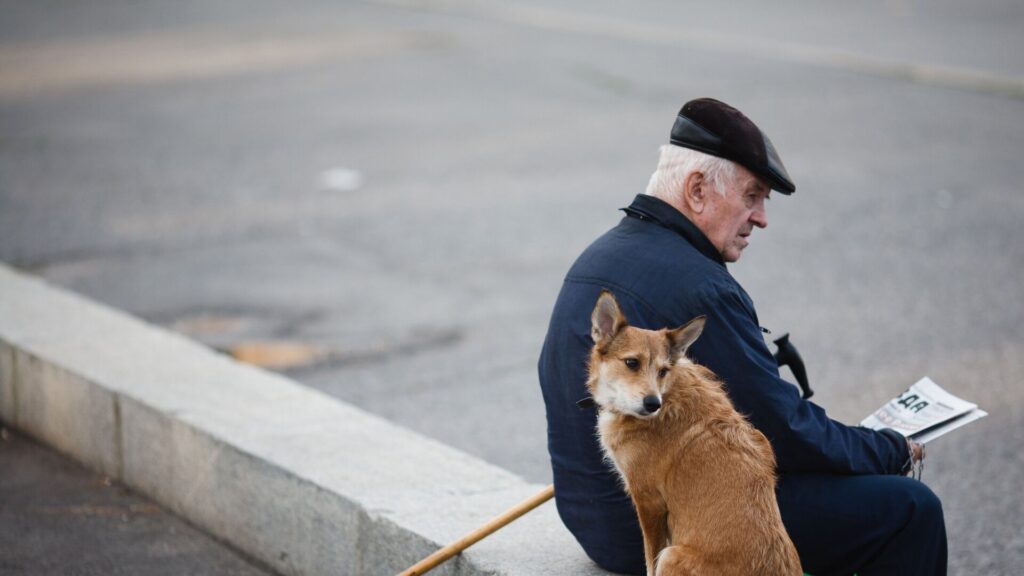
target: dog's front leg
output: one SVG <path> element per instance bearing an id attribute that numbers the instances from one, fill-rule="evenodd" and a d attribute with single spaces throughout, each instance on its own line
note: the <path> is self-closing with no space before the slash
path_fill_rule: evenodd
<path id="1" fill-rule="evenodd" d="M 659 553 L 667 544 L 667 508 L 663 498 L 656 490 L 633 495 L 633 499 L 641 527 L 644 541 L 646 566 L 648 576 L 655 576 L 655 565 Z"/>

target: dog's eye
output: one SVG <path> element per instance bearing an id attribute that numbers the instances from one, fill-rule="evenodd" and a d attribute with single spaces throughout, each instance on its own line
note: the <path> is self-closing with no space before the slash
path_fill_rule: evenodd
<path id="1" fill-rule="evenodd" d="M 658 374 L 659 378 L 663 378 L 666 377 L 669 372 L 669 368 L 661 368 Z"/>
<path id="2" fill-rule="evenodd" d="M 627 358 L 623 360 L 627 367 L 632 370 L 635 370 L 639 368 L 639 361 L 635 358 Z"/>

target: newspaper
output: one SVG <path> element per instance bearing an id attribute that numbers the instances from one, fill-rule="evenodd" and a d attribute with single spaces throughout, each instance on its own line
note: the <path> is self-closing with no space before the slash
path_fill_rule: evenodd
<path id="1" fill-rule="evenodd" d="M 980 409 L 974 404 L 957 397 L 944 390 L 928 377 L 924 377 L 898 396 L 881 407 L 862 421 L 861 426 L 874 429 L 890 428 L 915 441 L 925 443 L 987 415 L 985 411 Z"/>

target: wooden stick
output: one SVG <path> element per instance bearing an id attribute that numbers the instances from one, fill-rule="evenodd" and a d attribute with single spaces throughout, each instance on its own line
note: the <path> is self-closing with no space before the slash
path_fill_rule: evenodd
<path id="1" fill-rule="evenodd" d="M 554 494 L 554 485 L 549 485 L 537 494 L 519 503 L 472 532 L 441 549 L 399 574 L 399 576 L 416 576 L 424 574 L 486 537 L 552 498 Z"/>

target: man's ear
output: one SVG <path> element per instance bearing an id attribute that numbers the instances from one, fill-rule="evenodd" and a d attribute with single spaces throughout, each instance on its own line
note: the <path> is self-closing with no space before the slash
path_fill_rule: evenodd
<path id="1" fill-rule="evenodd" d="M 702 333 L 706 320 L 706 316 L 701 315 L 691 320 L 686 324 L 667 333 L 670 344 L 670 349 L 673 360 L 677 360 L 683 357 L 688 349 L 698 338 Z"/>
<path id="2" fill-rule="evenodd" d="M 605 348 L 627 324 L 624 316 L 613 294 L 609 291 L 603 290 L 600 295 L 591 316 L 592 326 L 591 337 L 599 348 Z"/>
<path id="3" fill-rule="evenodd" d="M 706 206 L 710 183 L 702 172 L 698 171 L 692 171 L 687 176 L 683 183 L 683 202 L 688 209 L 694 214 L 699 214 L 703 212 Z"/>

